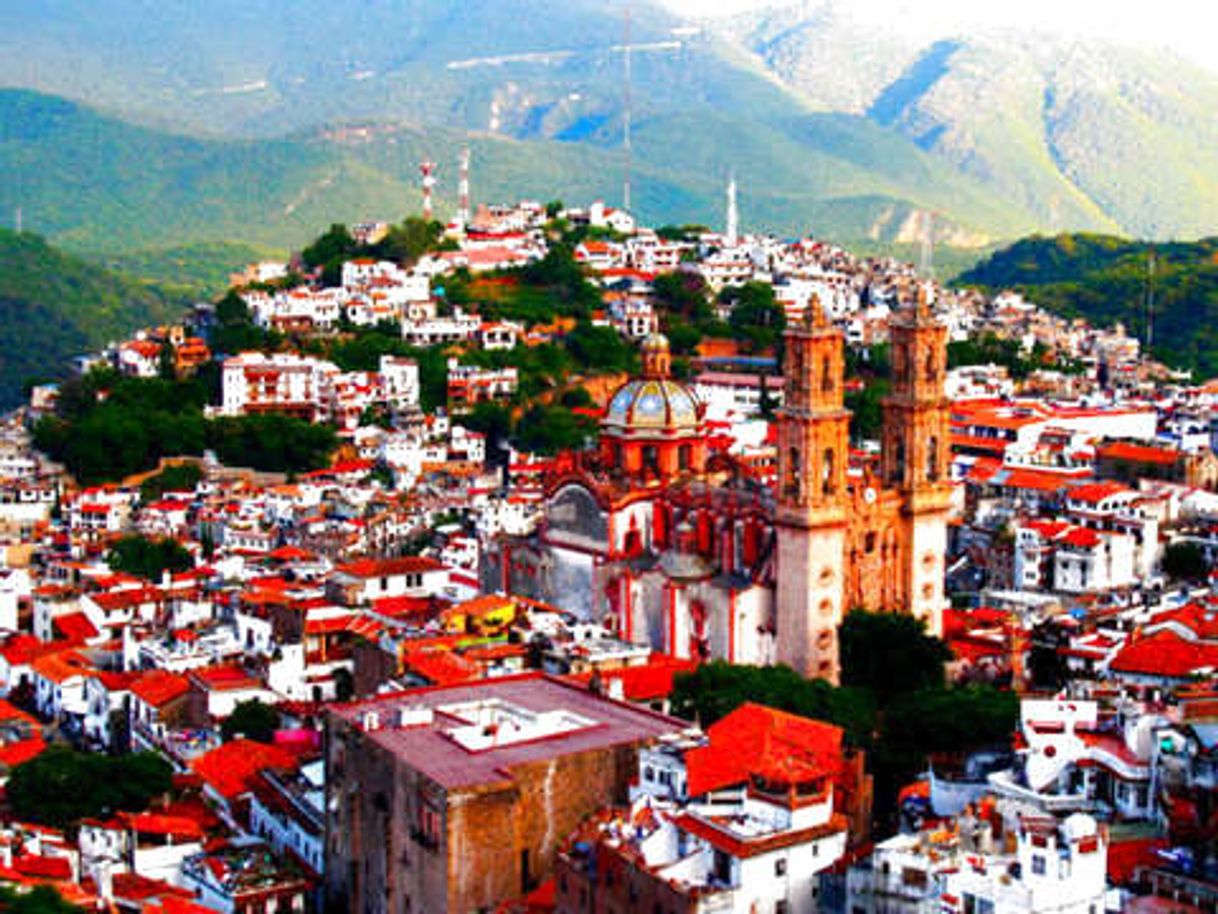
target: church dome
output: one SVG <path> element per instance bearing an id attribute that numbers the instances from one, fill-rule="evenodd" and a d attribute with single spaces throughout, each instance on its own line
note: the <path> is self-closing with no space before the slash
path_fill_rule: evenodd
<path id="1" fill-rule="evenodd" d="M 699 424 L 697 399 L 681 384 L 668 378 L 642 378 L 627 382 L 611 399 L 604 421 L 607 427 L 628 430 L 696 429 Z"/>

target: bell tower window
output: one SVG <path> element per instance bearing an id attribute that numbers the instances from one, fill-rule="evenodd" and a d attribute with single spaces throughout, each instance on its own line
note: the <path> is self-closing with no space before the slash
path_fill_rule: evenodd
<path id="1" fill-rule="evenodd" d="M 833 449 L 829 448 L 824 451 L 822 466 L 822 492 L 826 495 L 830 495 L 834 494 L 836 490 L 835 477 L 835 453 Z"/>
<path id="2" fill-rule="evenodd" d="M 788 497 L 798 500 L 801 494 L 800 480 L 801 476 L 800 453 L 797 447 L 791 447 L 788 452 L 787 471 L 787 476 L 785 484 L 785 493 Z"/>
<path id="3" fill-rule="evenodd" d="M 939 463 L 939 449 L 937 436 L 933 435 L 929 437 L 927 451 L 927 478 L 931 481 L 936 481 L 940 478 Z"/>
<path id="4" fill-rule="evenodd" d="M 823 357 L 821 384 L 823 393 L 828 394 L 833 392 L 835 383 L 831 367 L 831 361 L 828 355 Z"/>

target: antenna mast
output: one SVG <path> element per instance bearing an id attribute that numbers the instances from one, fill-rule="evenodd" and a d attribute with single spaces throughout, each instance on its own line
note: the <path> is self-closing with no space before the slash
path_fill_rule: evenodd
<path id="1" fill-rule="evenodd" d="M 623 47 L 624 81 L 623 147 L 625 159 L 623 189 L 623 208 L 629 212 L 631 208 L 632 152 L 631 134 L 632 106 L 632 90 L 631 4 L 630 0 L 626 0 L 624 7 L 624 38 Z"/>
<path id="2" fill-rule="evenodd" d="M 459 167 L 459 202 L 456 217 L 456 222 L 463 231 L 468 224 L 470 217 L 470 193 L 469 186 L 470 148 L 466 146 L 461 149 L 458 161 Z"/>
<path id="3" fill-rule="evenodd" d="M 423 209 L 422 213 L 424 220 L 428 222 L 432 221 L 433 213 L 432 195 L 435 182 L 434 172 L 436 165 L 431 161 L 424 161 L 419 164 L 423 199 Z"/>
<path id="4" fill-rule="evenodd" d="M 738 225 L 737 186 L 733 171 L 730 175 L 727 187 L 726 234 L 726 243 L 728 247 L 736 247 L 738 240 Z"/>

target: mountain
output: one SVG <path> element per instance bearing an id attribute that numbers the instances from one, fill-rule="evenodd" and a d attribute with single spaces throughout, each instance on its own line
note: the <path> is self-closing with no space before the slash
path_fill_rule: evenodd
<path id="1" fill-rule="evenodd" d="M 1164 55 L 1022 31 L 959 33 L 919 16 L 864 14 L 876 0 L 812 0 L 711 25 L 683 21 L 652 0 L 608 4 L 594 0 L 296 0 L 212 0 L 205 6 L 139 0 L 45 0 L 28 6 L 0 36 L 0 85 L 50 93 L 90 107 L 62 116 L 27 94 L 16 125 L 0 121 L 0 166 L 18 166 L 17 179 L 0 190 L 3 213 L 20 203 L 37 229 L 77 249 L 122 249 L 232 239 L 284 249 L 336 218 L 398 217 L 418 204 L 416 163 L 424 157 L 439 163 L 440 192 L 451 206 L 455 150 L 473 142 L 475 193 L 482 199 L 534 196 L 620 201 L 628 109 L 633 155 L 634 208 L 648 222 L 722 222 L 722 188 L 730 171 L 739 178 L 743 223 L 783 232 L 810 231 L 841 241 L 916 242 L 931 212 L 937 242 L 975 247 L 1037 231 L 1086 230 L 1154 237 L 1197 237 L 1218 228 L 1218 76 Z M 75 144 L 52 148 L 53 133 Z"/>
<path id="2" fill-rule="evenodd" d="M 955 279 L 958 284 L 994 289 L 1016 288 L 1030 300 L 1066 317 L 1081 316 L 1102 327 L 1121 322 L 1132 335 L 1145 339 L 1149 300 L 1153 303 L 1153 353 L 1169 365 L 1193 370 L 1199 378 L 1218 377 L 1218 237 L 1191 243 L 1150 244 L 1106 235 L 1064 234 L 1053 238 L 1037 237 L 1025 239 L 995 253 Z"/>
<path id="3" fill-rule="evenodd" d="M 858 4 L 827 0 L 746 15 L 721 26 L 724 36 L 746 48 L 813 109 L 857 113 L 903 134 L 937 159 L 978 180 L 996 199 L 1033 214 L 1047 229 L 1083 228 L 1157 238 L 1202 236 L 1218 228 L 1218 124 L 1211 114 L 1218 102 L 1218 75 L 1167 54 L 1024 31 L 986 31 L 961 34 L 922 27 L 915 17 L 878 20 Z"/>
<path id="4" fill-rule="evenodd" d="M 22 208 L 25 225 L 74 250 L 115 253 L 204 242 L 234 241 L 282 249 L 303 243 L 331 222 L 373 218 L 397 220 L 420 207 L 416 164 L 425 156 L 452 163 L 462 143 L 472 147 L 475 199 L 559 198 L 574 202 L 619 198 L 623 167 L 621 153 L 592 145 L 541 139 L 524 140 L 391 123 L 334 126 L 272 139 L 201 139 L 128 124 L 65 100 L 20 90 L 0 90 L 0 167 L 8 177 L 0 187 L 0 213 Z M 812 230 L 829 237 L 910 240 L 921 208 L 953 213 L 939 228 L 966 238 L 1009 237 L 1030 226 L 993 203 L 971 180 L 958 177 L 909 142 L 857 116 L 813 113 L 773 126 L 754 124 L 741 132 L 739 120 L 707 111 L 658 115 L 639 120 L 634 134 L 635 211 L 647 222 L 721 222 L 724 179 L 737 161 L 743 224 L 788 233 Z M 439 212 L 451 211 L 454 180 L 440 165 Z"/>
<path id="5" fill-rule="evenodd" d="M 71 357 L 88 352 L 142 327 L 178 318 L 190 300 L 150 285 L 100 268 L 54 248 L 33 233 L 18 233 L 0 229 L 0 317 L 0 408 L 10 408 L 21 401 L 21 385 L 27 381 L 62 376 Z"/>

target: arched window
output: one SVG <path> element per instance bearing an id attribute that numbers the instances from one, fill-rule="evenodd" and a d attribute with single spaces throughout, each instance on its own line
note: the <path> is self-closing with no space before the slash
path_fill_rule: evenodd
<path id="1" fill-rule="evenodd" d="M 681 444 L 678 449 L 678 465 L 680 470 L 684 471 L 690 469 L 692 447 L 688 444 Z"/>
<path id="2" fill-rule="evenodd" d="M 828 495 L 832 494 L 836 491 L 835 474 L 835 453 L 833 449 L 829 448 L 824 451 L 822 466 L 822 490 L 823 494 Z"/>
<path id="3" fill-rule="evenodd" d="M 823 359 L 821 383 L 822 391 L 827 394 L 832 392 L 834 388 L 835 382 L 831 367 L 831 361 L 829 356 L 825 355 Z"/>
<path id="4" fill-rule="evenodd" d="M 788 497 L 799 499 L 801 492 L 800 480 L 801 476 L 801 465 L 799 448 L 791 447 L 788 452 L 787 473 L 785 484 L 785 492 Z"/>
<path id="5" fill-rule="evenodd" d="M 926 359 L 925 376 L 927 382 L 933 383 L 936 379 L 936 373 L 937 369 L 935 353 L 933 349 L 927 353 Z"/>
<path id="6" fill-rule="evenodd" d="M 654 445 L 646 445 L 643 449 L 643 463 L 646 470 L 659 474 L 658 451 Z"/>
<path id="7" fill-rule="evenodd" d="M 937 436 L 930 436 L 928 441 L 926 474 L 929 481 L 937 481 L 940 475 L 939 466 L 939 449 Z"/>
<path id="8" fill-rule="evenodd" d="M 892 466 L 890 482 L 899 482 L 904 478 L 905 470 L 905 445 L 903 439 L 898 439 L 894 446 L 894 458 Z"/>

